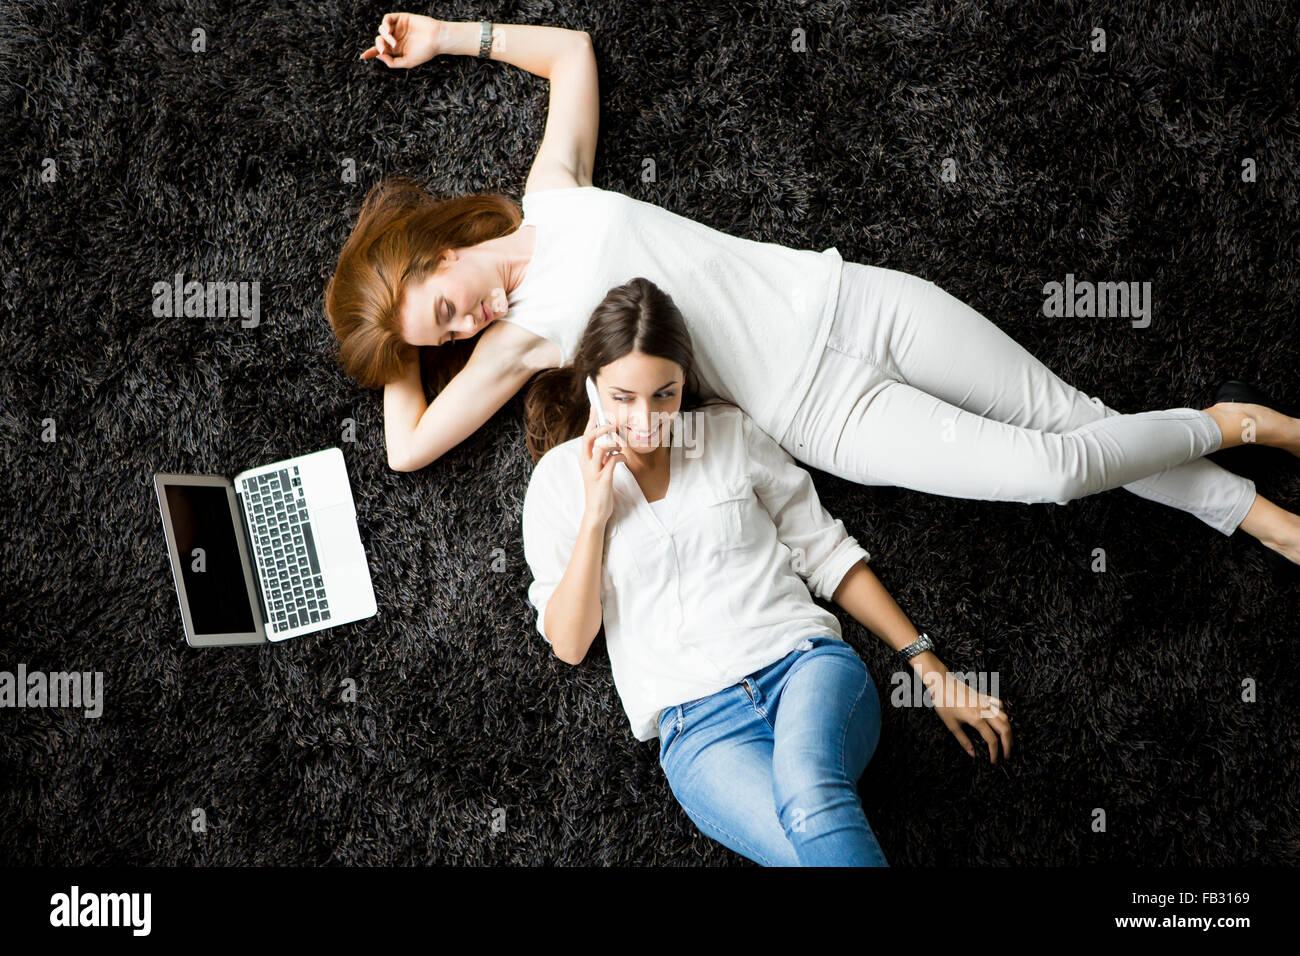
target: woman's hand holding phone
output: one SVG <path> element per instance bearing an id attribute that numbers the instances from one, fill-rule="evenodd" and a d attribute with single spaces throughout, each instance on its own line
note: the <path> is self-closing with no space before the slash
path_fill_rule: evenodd
<path id="1" fill-rule="evenodd" d="M 584 432 L 580 460 L 586 495 L 585 520 L 603 526 L 612 514 L 613 499 L 612 484 L 614 470 L 618 462 L 623 459 L 622 442 L 616 433 L 614 424 L 599 425 L 594 406 L 590 409 L 587 427 Z M 617 444 L 613 447 L 605 447 L 596 440 L 603 435 L 610 435 Z"/>

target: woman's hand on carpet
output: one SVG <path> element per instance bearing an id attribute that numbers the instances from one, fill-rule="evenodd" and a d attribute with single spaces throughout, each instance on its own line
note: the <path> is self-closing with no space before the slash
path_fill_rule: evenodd
<path id="1" fill-rule="evenodd" d="M 960 725 L 965 724 L 975 728 L 988 745 L 991 763 L 997 764 L 998 741 L 1001 740 L 1003 755 L 1009 758 L 1012 740 L 1010 722 L 1001 699 L 980 692 L 945 670 L 941 675 L 934 671 L 922 678 L 934 701 L 934 707 L 941 720 L 968 753 L 973 757 L 976 751 Z"/>
<path id="2" fill-rule="evenodd" d="M 440 40 L 444 32 L 444 22 L 426 16 L 407 13 L 386 13 L 383 19 L 373 45 L 361 54 L 361 59 L 365 60 L 377 57 L 390 68 L 411 68 L 428 61 L 440 53 Z"/>

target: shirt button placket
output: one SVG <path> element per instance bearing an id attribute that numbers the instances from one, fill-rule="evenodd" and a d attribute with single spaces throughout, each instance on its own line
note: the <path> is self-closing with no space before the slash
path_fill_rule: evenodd
<path id="1" fill-rule="evenodd" d="M 673 624 L 680 636 L 682 623 L 680 592 L 677 573 L 678 559 L 676 547 L 669 547 L 669 555 L 672 563 L 669 569 L 669 582 L 672 601 L 672 610 Z"/>

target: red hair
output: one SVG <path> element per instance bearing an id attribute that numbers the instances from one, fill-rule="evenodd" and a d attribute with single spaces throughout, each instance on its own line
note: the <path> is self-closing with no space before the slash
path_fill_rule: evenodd
<path id="1" fill-rule="evenodd" d="M 407 283 L 418 282 L 434 271 L 446 250 L 466 248 L 516 231 L 523 216 L 516 202 L 498 193 L 475 194 L 438 200 L 412 179 L 394 176 L 369 189 L 357 221 L 342 250 L 324 294 L 325 312 L 339 345 L 338 365 L 363 387 L 378 388 L 397 378 L 410 360 L 420 358 L 426 388 L 436 394 L 464 366 L 476 342 L 472 339 L 454 340 L 443 346 L 418 349 L 401 338 L 400 315 Z"/>

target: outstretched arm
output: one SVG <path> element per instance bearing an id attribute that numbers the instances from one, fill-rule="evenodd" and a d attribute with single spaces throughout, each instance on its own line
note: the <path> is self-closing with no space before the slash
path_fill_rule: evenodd
<path id="1" fill-rule="evenodd" d="M 784 449 L 746 416 L 741 417 L 748 463 L 756 475 L 755 490 L 776 524 L 780 540 L 792 550 L 795 570 L 804 577 L 813 595 L 835 601 L 894 651 L 902 650 L 919 636 L 916 629 L 868 565 L 870 554 L 822 507 L 810 474 Z M 996 741 L 1000 736 L 1004 754 L 1009 754 L 1011 742 L 1010 721 L 1001 711 L 1001 701 L 980 693 L 954 678 L 932 650 L 913 656 L 909 662 L 933 698 L 940 719 L 972 757 L 975 751 L 960 725 L 966 723 L 974 727 L 988 744 L 991 763 L 997 760 Z"/>
<path id="2" fill-rule="evenodd" d="M 551 81 L 547 123 L 524 193 L 544 189 L 591 184 L 598 133 L 599 96 L 597 68 L 590 36 L 584 31 L 536 25 L 493 24 L 490 58 L 514 65 Z M 373 45 L 360 55 L 362 59 L 378 58 L 390 68 L 410 68 L 439 55 L 478 56 L 481 35 L 479 22 L 450 22 L 408 13 L 388 13 L 384 17 Z"/>
<path id="3" fill-rule="evenodd" d="M 988 747 L 991 763 L 997 763 L 997 740 L 1001 741 L 1003 756 L 1009 756 L 1012 739 L 1009 719 L 1002 711 L 1002 700 L 980 692 L 949 672 L 934 651 L 927 650 L 911 658 L 909 663 L 933 698 L 938 716 L 966 751 L 974 757 L 975 750 L 960 725 L 968 724 L 982 736 Z M 833 600 L 896 652 L 918 638 L 916 629 L 871 569 L 860 560 L 846 574 L 834 591 Z"/>

